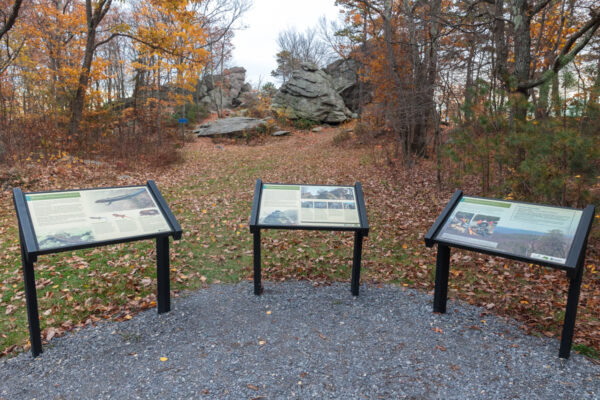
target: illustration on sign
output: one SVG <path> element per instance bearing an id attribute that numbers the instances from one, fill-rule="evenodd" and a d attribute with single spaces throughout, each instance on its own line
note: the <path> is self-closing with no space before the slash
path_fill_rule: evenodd
<path id="1" fill-rule="evenodd" d="M 483 249 L 492 249 L 496 251 L 539 260 L 543 260 L 561 264 L 565 263 L 577 228 L 583 212 L 579 210 L 517 203 L 508 201 L 491 200 L 468 197 L 463 197 L 454 210 L 436 237 L 439 240 L 460 243 Z"/>
<path id="2" fill-rule="evenodd" d="M 360 221 L 357 208 L 354 187 L 338 186 L 285 185 L 281 184 L 264 184 L 262 192 L 259 213 L 259 224 L 264 225 L 299 226 L 325 226 L 348 227 L 360 227 Z"/>
<path id="3" fill-rule="evenodd" d="M 131 237 L 167 232 L 171 230 L 148 190 L 146 186 L 136 187 L 27 194 L 26 199 L 33 226 L 40 250 L 74 246 Z"/>

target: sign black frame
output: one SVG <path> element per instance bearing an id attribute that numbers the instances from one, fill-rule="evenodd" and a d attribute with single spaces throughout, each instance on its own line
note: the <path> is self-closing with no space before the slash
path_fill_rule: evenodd
<path id="1" fill-rule="evenodd" d="M 450 248 L 452 247 L 548 267 L 565 271 L 569 280 L 568 296 L 558 357 L 568 359 L 570 355 L 584 266 L 588 237 L 594 217 L 595 209 L 594 205 L 589 205 L 583 210 L 564 207 L 558 207 L 510 200 L 510 203 L 559 208 L 583 211 L 566 260 L 564 264 L 506 253 L 450 241 L 437 239 L 436 237 L 463 197 L 463 191 L 457 190 L 445 208 L 424 237 L 425 245 L 431 247 L 438 245 L 437 253 L 433 312 L 446 313 L 446 308 L 450 262 Z M 473 196 L 469 197 L 506 202 L 500 199 L 491 199 Z"/>
<path id="2" fill-rule="evenodd" d="M 158 313 L 165 313 L 170 311 L 170 279 L 169 236 L 178 241 L 182 236 L 182 229 L 153 180 L 147 180 L 146 187 L 170 228 L 170 231 L 144 235 L 130 236 L 120 239 L 115 239 L 42 250 L 39 247 L 25 196 L 31 194 L 42 194 L 62 192 L 68 192 L 137 187 L 141 186 L 127 186 L 77 189 L 61 191 L 31 192 L 24 193 L 20 188 L 13 188 L 13 199 L 18 221 L 22 265 L 23 271 L 32 355 L 36 357 L 43 352 L 42 348 L 34 268 L 34 264 L 40 255 L 57 253 L 150 239 L 156 239 L 157 287 L 157 307 Z"/>
<path id="3" fill-rule="evenodd" d="M 258 295 L 262 294 L 263 290 L 261 279 L 261 229 L 307 230 L 334 231 L 355 231 L 353 258 L 351 288 L 352 295 L 357 296 L 359 295 L 361 261 L 362 257 L 362 248 L 363 238 L 368 236 L 369 229 L 363 192 L 360 182 L 355 183 L 354 188 L 356 199 L 356 204 L 360 226 L 356 227 L 344 226 L 308 225 L 272 225 L 259 223 L 259 211 L 264 184 L 270 184 L 279 185 L 279 183 L 263 183 L 261 179 L 257 179 L 255 187 L 254 196 L 249 227 L 254 239 L 253 246 L 254 280 L 254 294 Z M 291 184 L 281 184 L 284 185 L 313 186 L 346 187 L 343 185 L 326 185 L 300 184 L 295 183 Z"/>

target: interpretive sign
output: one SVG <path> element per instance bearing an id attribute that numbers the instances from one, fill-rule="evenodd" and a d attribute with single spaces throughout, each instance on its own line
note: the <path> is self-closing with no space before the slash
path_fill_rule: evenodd
<path id="1" fill-rule="evenodd" d="M 259 225 L 266 226 L 307 226 L 350 227 L 357 228 L 361 227 L 356 200 L 355 188 L 351 186 L 286 185 L 282 184 L 263 184 L 259 213 Z"/>
<path id="2" fill-rule="evenodd" d="M 90 245 L 101 242 L 145 235 L 152 235 L 171 231 L 171 227 L 146 186 L 133 187 L 67 191 L 59 192 L 26 194 L 25 197 L 36 237 L 40 250 L 52 250 L 79 245 Z"/>
<path id="3" fill-rule="evenodd" d="M 156 239 L 157 253 L 157 300 L 159 313 L 170 311 L 169 250 L 169 237 L 180 239 L 182 230 L 161 194 L 153 181 L 148 181 L 146 186 L 138 186 L 31 193 L 23 193 L 18 187 L 12 191 L 19 224 L 23 270 L 25 283 L 32 353 L 35 357 L 42 352 L 40 336 L 35 283 L 33 265 L 40 255 L 146 239 Z"/>
<path id="4" fill-rule="evenodd" d="M 439 241 L 445 241 L 464 244 L 478 249 L 490 249 L 498 252 L 522 257 L 537 261 L 542 260 L 564 265 L 583 212 L 582 210 L 554 207 L 497 200 L 490 200 L 463 196 L 442 228 L 435 238 Z"/>
<path id="5" fill-rule="evenodd" d="M 588 236 L 594 214 L 594 207 L 590 205 L 583 210 L 510 201 L 464 196 L 461 191 L 457 191 L 450 202 L 424 238 L 428 247 L 438 244 L 434 301 L 434 312 L 445 313 L 446 307 L 450 252 L 450 247 L 466 249 L 540 265 L 565 270 L 570 280 L 569 292 L 559 355 L 563 358 L 569 358 L 572 340 Z"/>
<path id="6" fill-rule="evenodd" d="M 293 229 L 355 231 L 354 259 L 352 277 L 352 295 L 358 295 L 359 291 L 360 268 L 363 237 L 368 235 L 369 230 L 361 185 L 357 182 L 354 186 L 340 186 L 264 183 L 258 178 L 256 185 L 250 226 L 250 230 L 254 235 L 254 294 L 262 293 L 261 277 L 260 244 L 260 229 Z"/>

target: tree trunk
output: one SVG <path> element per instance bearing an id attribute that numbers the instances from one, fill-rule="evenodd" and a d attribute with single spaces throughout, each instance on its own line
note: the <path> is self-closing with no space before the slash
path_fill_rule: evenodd
<path id="1" fill-rule="evenodd" d="M 562 107 L 561 102 L 560 95 L 559 78 L 558 74 L 554 74 L 552 78 L 552 91 L 551 95 L 552 99 L 552 107 L 554 116 L 556 117 L 560 116 Z"/>
<path id="2" fill-rule="evenodd" d="M 539 97 L 538 104 L 536 108 L 536 118 L 546 118 L 548 115 L 549 96 L 550 92 L 550 82 L 546 82 L 540 86 L 539 91 Z"/>
<path id="3" fill-rule="evenodd" d="M 393 43 L 392 18 L 392 0 L 384 0 L 384 14 L 383 18 L 384 30 L 384 38 L 387 57 L 388 65 L 388 73 L 390 74 L 395 86 L 394 88 L 400 95 L 402 88 L 402 83 L 397 73 L 397 69 L 396 58 Z"/>
<path id="4" fill-rule="evenodd" d="M 73 138 L 78 135 L 84 107 L 85 101 L 85 97 L 89 81 L 90 72 L 96 46 L 96 31 L 99 25 L 111 6 L 112 0 L 101 0 L 97 1 L 94 10 L 92 4 L 92 0 L 86 0 L 86 12 L 87 30 L 86 45 L 77 88 L 75 95 L 71 103 L 71 119 L 69 125 L 69 137 Z"/>
<path id="5" fill-rule="evenodd" d="M 157 84 L 156 82 L 157 98 L 157 113 L 156 118 L 157 128 L 157 132 L 158 150 L 162 145 L 162 126 L 161 115 L 162 111 L 161 102 L 160 74 L 161 73 L 160 68 L 160 60 L 157 61 L 158 65 L 156 71 L 156 78 Z"/>
<path id="6" fill-rule="evenodd" d="M 427 132 L 435 125 L 433 119 L 436 114 L 435 105 L 435 90 L 438 74 L 438 55 L 439 43 L 438 38 L 440 30 L 440 22 L 441 0 L 432 0 L 430 9 L 429 48 L 428 58 L 426 67 L 427 69 L 425 97 L 424 99 L 421 129 L 419 136 L 415 137 L 414 149 L 416 154 L 423 155 L 427 149 Z"/>
<path id="7" fill-rule="evenodd" d="M 467 61 L 466 72 L 465 92 L 464 94 L 466 107 L 465 114 L 465 119 L 469 122 L 471 119 L 472 113 L 471 109 L 473 105 L 473 95 L 475 90 L 473 76 L 473 67 L 475 52 L 475 47 L 473 41 L 469 44 L 471 44 Z"/>
<path id="8" fill-rule="evenodd" d="M 595 77 L 594 83 L 591 88 L 589 98 L 588 104 L 590 105 L 594 105 L 594 106 L 598 103 L 598 99 L 600 95 L 600 57 L 598 57 L 597 62 L 596 76 Z"/>
<path id="9" fill-rule="evenodd" d="M 517 81 L 508 83 L 512 90 L 516 89 L 515 85 L 521 82 L 528 82 L 530 74 L 531 55 L 530 16 L 528 12 L 528 7 L 527 0 L 512 0 L 512 8 L 514 27 L 514 44 L 515 66 L 514 77 Z M 519 89 L 515 91 L 516 96 L 515 113 L 516 120 L 525 121 L 527 112 L 527 101 L 529 97 L 529 90 L 525 89 Z"/>
<path id="10" fill-rule="evenodd" d="M 504 13 L 504 0 L 496 0 L 494 14 L 495 19 L 493 31 L 493 38 L 496 56 L 496 70 L 495 72 L 502 82 L 507 83 L 508 79 L 507 59 L 508 57 L 508 47 L 506 43 Z"/>
<path id="11" fill-rule="evenodd" d="M 83 112 L 86 91 L 88 86 L 91 66 L 93 60 L 96 32 L 95 27 L 90 27 L 88 28 L 85 52 L 80 74 L 76 93 L 72 101 L 71 106 L 72 114 L 69 127 L 69 137 L 73 138 L 78 135 Z"/>

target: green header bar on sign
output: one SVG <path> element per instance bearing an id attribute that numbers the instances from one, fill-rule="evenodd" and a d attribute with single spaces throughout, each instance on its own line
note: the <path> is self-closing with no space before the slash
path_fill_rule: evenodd
<path id="1" fill-rule="evenodd" d="M 278 190 L 300 190 L 300 186 L 298 185 L 269 185 L 267 184 L 263 186 L 263 189 Z"/>
<path id="2" fill-rule="evenodd" d="M 81 197 L 79 192 L 69 192 L 63 193 L 65 192 L 61 193 L 55 193 L 35 195 L 26 195 L 26 197 L 27 201 L 50 200 L 70 198 L 79 198 Z"/>
<path id="3" fill-rule="evenodd" d="M 484 205 L 488 206 L 506 208 L 510 208 L 511 204 L 510 203 L 500 202 L 474 198 L 464 197 L 461 201 L 468 203 Z"/>

